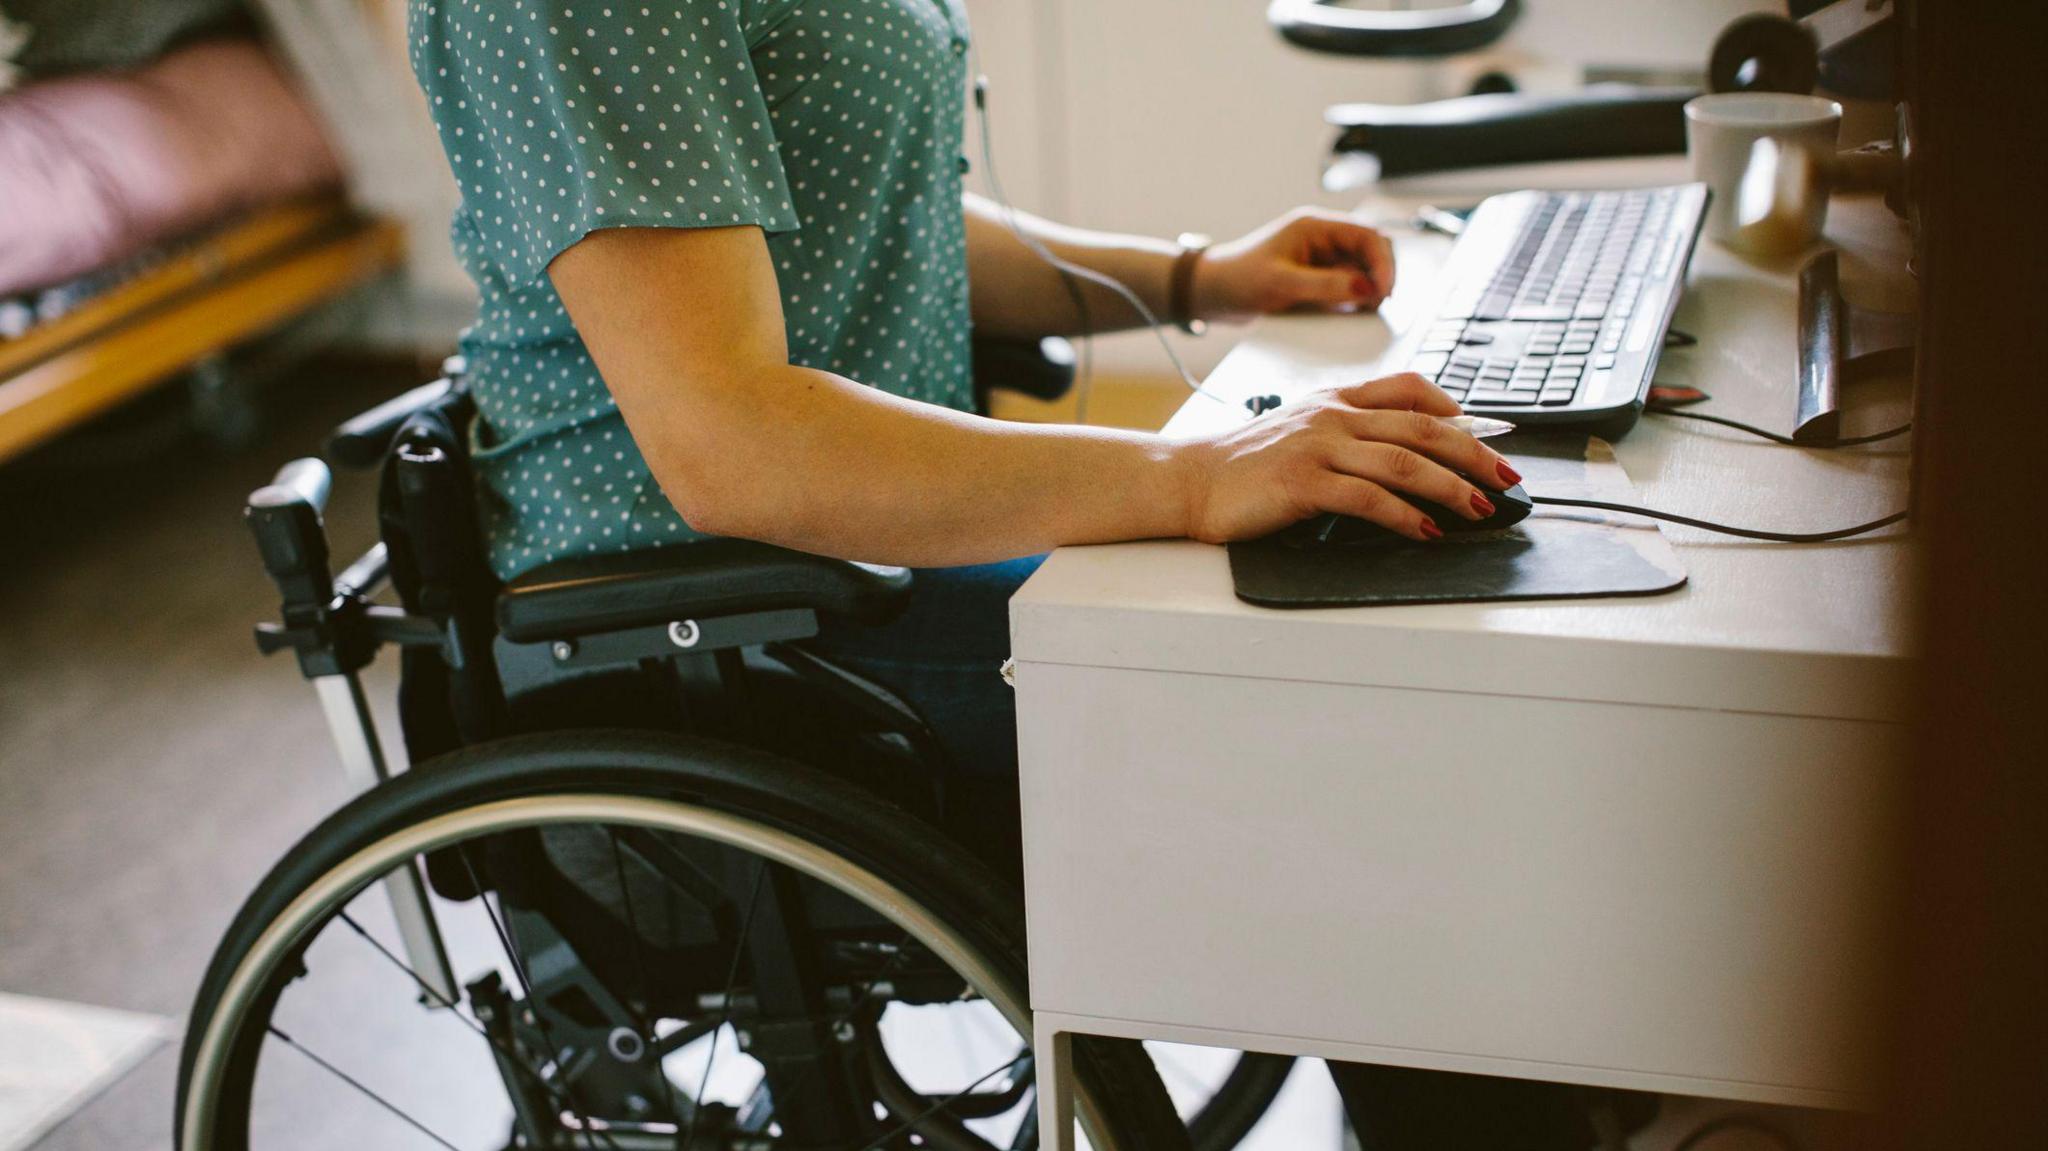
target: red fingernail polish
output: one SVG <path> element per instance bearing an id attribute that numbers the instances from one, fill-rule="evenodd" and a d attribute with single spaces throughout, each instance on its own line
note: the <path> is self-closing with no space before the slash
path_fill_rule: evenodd
<path id="1" fill-rule="evenodd" d="M 1494 515 L 1496 510 L 1495 505 L 1482 494 L 1476 491 L 1471 495 L 1471 504 L 1474 510 L 1482 519 Z"/>
<path id="2" fill-rule="evenodd" d="M 1358 297 L 1365 298 L 1372 296 L 1375 292 L 1375 286 L 1371 280 L 1362 276 L 1355 277 L 1352 284 L 1353 294 Z"/>
<path id="3" fill-rule="evenodd" d="M 1421 530 L 1426 538 L 1433 540 L 1441 539 L 1444 534 L 1442 529 L 1431 519 L 1425 519 L 1421 525 Z"/>
<path id="4" fill-rule="evenodd" d="M 1497 470 L 1499 475 L 1504 482 L 1510 485 L 1519 484 L 1523 478 L 1503 459 L 1498 465 Z"/>

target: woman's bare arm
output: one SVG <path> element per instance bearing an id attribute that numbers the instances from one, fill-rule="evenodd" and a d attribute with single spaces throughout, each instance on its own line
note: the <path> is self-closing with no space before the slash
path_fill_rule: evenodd
<path id="1" fill-rule="evenodd" d="M 970 193 L 964 200 L 974 323 L 979 331 L 1012 338 L 1108 331 L 1139 325 L 1143 319 L 1119 293 L 1079 275 L 1068 280 L 1033 247 L 1042 248 L 1064 261 L 1115 279 L 1129 289 L 1162 321 L 1171 322 L 1170 283 L 1179 245 L 1161 239 L 1080 229 L 1004 208 Z M 1376 308 L 1394 284 L 1393 250 L 1385 237 L 1351 216 L 1317 209 L 1299 209 L 1205 253 L 1193 272 L 1192 308 L 1196 319 L 1228 319 L 1297 308 L 1364 309 Z M 1086 307 L 1086 324 L 1073 298 L 1078 290 Z"/>
<path id="2" fill-rule="evenodd" d="M 1023 212 L 1008 212 L 977 194 L 964 197 L 974 324 L 979 332 L 1018 337 L 1080 333 L 1083 319 L 1073 300 L 1074 289 L 1084 294 L 1089 331 L 1104 332 L 1139 325 L 1141 317 L 1121 296 L 1104 286 L 1076 276 L 1071 291 L 1064 276 L 1016 234 L 1020 231 L 1062 259 L 1112 277 L 1137 294 L 1156 315 L 1167 320 L 1170 272 L 1180 248 L 1171 242 L 1142 236 L 1090 231 L 1061 225 Z"/>
<path id="3" fill-rule="evenodd" d="M 1227 435 L 1182 443 L 1140 433 L 1062 426 L 1008 424 L 892 396 L 831 373 L 790 365 L 779 291 L 763 233 L 749 229 L 612 229 L 591 234 L 555 259 L 548 272 L 660 485 L 685 519 L 702 532 L 758 539 L 823 555 L 923 566 L 965 564 L 1032 554 L 1065 544 L 1186 535 L 1218 540 L 1264 533 L 1324 509 L 1362 515 L 1419 539 L 1431 535 L 1421 515 L 1385 491 L 1400 486 L 1461 510 L 1478 490 L 1442 465 L 1447 462 L 1498 489 L 1498 455 L 1420 413 L 1452 414 L 1457 407 L 1415 376 L 1320 396 Z"/>

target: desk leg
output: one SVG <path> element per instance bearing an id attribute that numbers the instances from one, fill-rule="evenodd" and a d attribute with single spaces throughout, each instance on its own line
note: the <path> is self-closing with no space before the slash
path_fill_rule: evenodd
<path id="1" fill-rule="evenodd" d="M 1034 1026 L 1034 1074 L 1039 1123 L 1039 1146 L 1042 1151 L 1074 1151 L 1073 1083 L 1071 1073 L 1071 1033 L 1056 1030 L 1044 1016 L 1040 1016 Z"/>

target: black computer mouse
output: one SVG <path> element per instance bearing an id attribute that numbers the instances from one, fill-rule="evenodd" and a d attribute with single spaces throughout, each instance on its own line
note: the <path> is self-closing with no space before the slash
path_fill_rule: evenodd
<path id="1" fill-rule="evenodd" d="M 1460 513 L 1411 493 L 1396 491 L 1396 495 L 1431 518 L 1447 534 L 1466 534 L 1504 529 L 1521 522 L 1533 511 L 1533 501 L 1521 485 L 1517 484 L 1503 491 L 1486 493 L 1495 507 L 1494 514 L 1481 520 L 1472 520 Z M 1308 521 L 1300 542 L 1333 543 L 1362 543 L 1403 540 L 1407 538 L 1375 523 L 1349 516 L 1327 514 Z"/>

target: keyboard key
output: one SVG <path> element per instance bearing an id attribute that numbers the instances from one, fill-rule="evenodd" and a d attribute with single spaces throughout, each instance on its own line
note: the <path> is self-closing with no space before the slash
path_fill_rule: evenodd
<path id="1" fill-rule="evenodd" d="M 1606 404 L 1623 344 L 1656 327 L 1645 314 L 1661 303 L 1684 252 L 1685 228 L 1675 226 L 1679 196 L 1673 191 L 1545 193 L 1534 198 L 1518 232 L 1492 267 L 1457 285 L 1422 330 L 1411 366 L 1469 406 L 1489 410 L 1542 407 L 1548 411 L 1575 404 L 1580 396 Z M 1654 282 L 1658 293 L 1649 305 L 1640 299 Z"/>
<path id="2" fill-rule="evenodd" d="M 1426 352 L 1412 359 L 1408 369 L 1424 376 L 1435 377 L 1443 373 L 1448 365 L 1448 356 L 1440 353 L 1432 354 Z"/>

